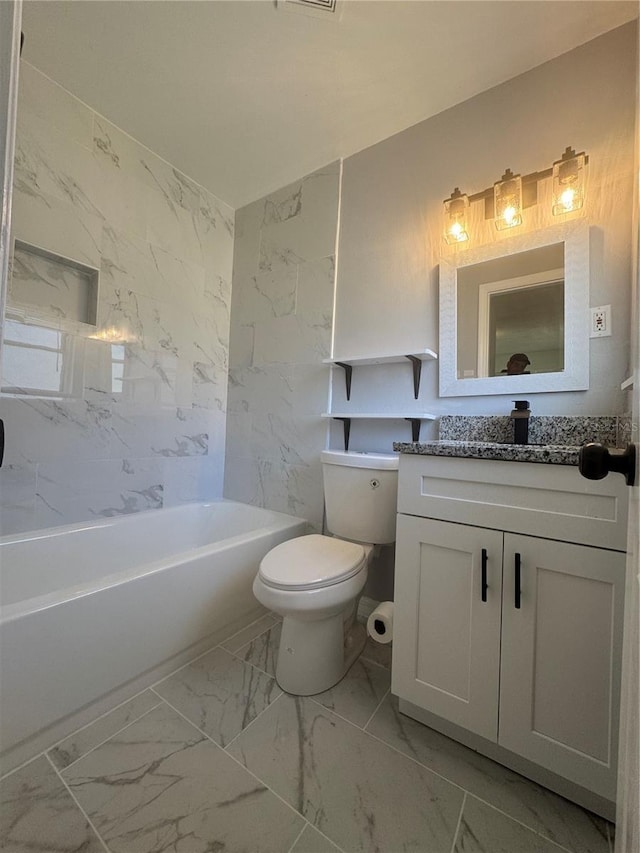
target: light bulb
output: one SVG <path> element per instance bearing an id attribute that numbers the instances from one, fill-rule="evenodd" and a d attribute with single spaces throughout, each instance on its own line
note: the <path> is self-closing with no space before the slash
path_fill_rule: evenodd
<path id="1" fill-rule="evenodd" d="M 457 187 L 452 194 L 450 199 L 445 200 L 444 205 L 444 239 L 448 244 L 461 243 L 469 239 L 469 235 L 467 230 L 466 217 L 469 204 L 468 195 L 462 194 Z"/>
<path id="2" fill-rule="evenodd" d="M 585 174 L 584 170 L 586 159 L 584 152 L 578 154 L 569 147 L 564 153 L 561 159 L 554 163 L 552 176 L 552 214 L 558 215 L 577 210 L 583 206 L 585 193 Z"/>
<path id="3" fill-rule="evenodd" d="M 522 183 L 520 175 L 514 175 L 508 168 L 501 180 L 494 185 L 495 226 L 499 230 L 516 226 L 522 224 Z"/>

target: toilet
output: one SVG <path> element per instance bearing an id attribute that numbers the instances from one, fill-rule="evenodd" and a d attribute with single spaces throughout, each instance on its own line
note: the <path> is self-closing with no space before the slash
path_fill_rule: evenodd
<path id="1" fill-rule="evenodd" d="M 357 604 L 367 578 L 369 562 L 376 546 L 395 542 L 398 465 L 398 456 L 374 453 L 325 451 L 321 454 L 328 535 L 313 534 L 289 540 L 275 547 L 262 559 L 252 590 L 260 603 L 284 617 L 275 679 L 283 690 L 294 695 L 312 695 L 326 690 L 339 682 L 360 654 L 366 641 L 365 627 L 356 621 Z"/>

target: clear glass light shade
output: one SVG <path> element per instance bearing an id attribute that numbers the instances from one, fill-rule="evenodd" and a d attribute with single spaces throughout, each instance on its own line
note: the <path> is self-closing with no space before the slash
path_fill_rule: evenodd
<path id="1" fill-rule="evenodd" d="M 467 220 L 469 201 L 467 194 L 462 194 L 457 188 L 449 199 L 444 202 L 444 238 L 449 245 L 463 242 L 469 239 Z"/>
<path id="2" fill-rule="evenodd" d="M 552 215 L 559 215 L 579 209 L 583 206 L 585 194 L 585 153 L 576 154 L 569 147 L 565 152 L 561 160 L 555 162 L 553 166 L 552 187 Z"/>
<path id="3" fill-rule="evenodd" d="M 501 181 L 494 184 L 495 224 L 497 229 L 501 230 L 522 224 L 522 183 L 520 175 L 514 175 L 507 169 Z"/>

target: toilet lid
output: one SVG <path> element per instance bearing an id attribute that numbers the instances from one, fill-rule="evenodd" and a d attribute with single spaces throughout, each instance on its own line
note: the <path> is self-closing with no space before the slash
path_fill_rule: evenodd
<path id="1" fill-rule="evenodd" d="M 270 586 L 285 589 L 309 589 L 329 586 L 352 577 L 360 571 L 365 562 L 365 551 L 361 545 L 318 534 L 312 534 L 285 541 L 271 550 L 261 561 L 259 575 L 263 582 Z"/>

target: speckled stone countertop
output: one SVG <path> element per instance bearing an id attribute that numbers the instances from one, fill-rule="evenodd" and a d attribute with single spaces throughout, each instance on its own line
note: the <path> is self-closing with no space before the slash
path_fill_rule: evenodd
<path id="1" fill-rule="evenodd" d="M 577 466 L 579 447 L 566 445 L 520 445 L 495 442 L 442 440 L 420 443 L 394 442 L 393 450 L 407 454 L 470 458 L 505 461 L 529 462 Z"/>
<path id="2" fill-rule="evenodd" d="M 628 441 L 630 417 L 626 416 L 531 416 L 529 423 L 529 445 L 517 445 L 512 443 L 513 423 L 509 416 L 445 415 L 439 419 L 439 440 L 419 443 L 395 442 L 393 448 L 401 453 L 424 455 L 541 463 L 577 466 L 580 445 L 596 440 L 608 447 L 624 446 Z"/>

